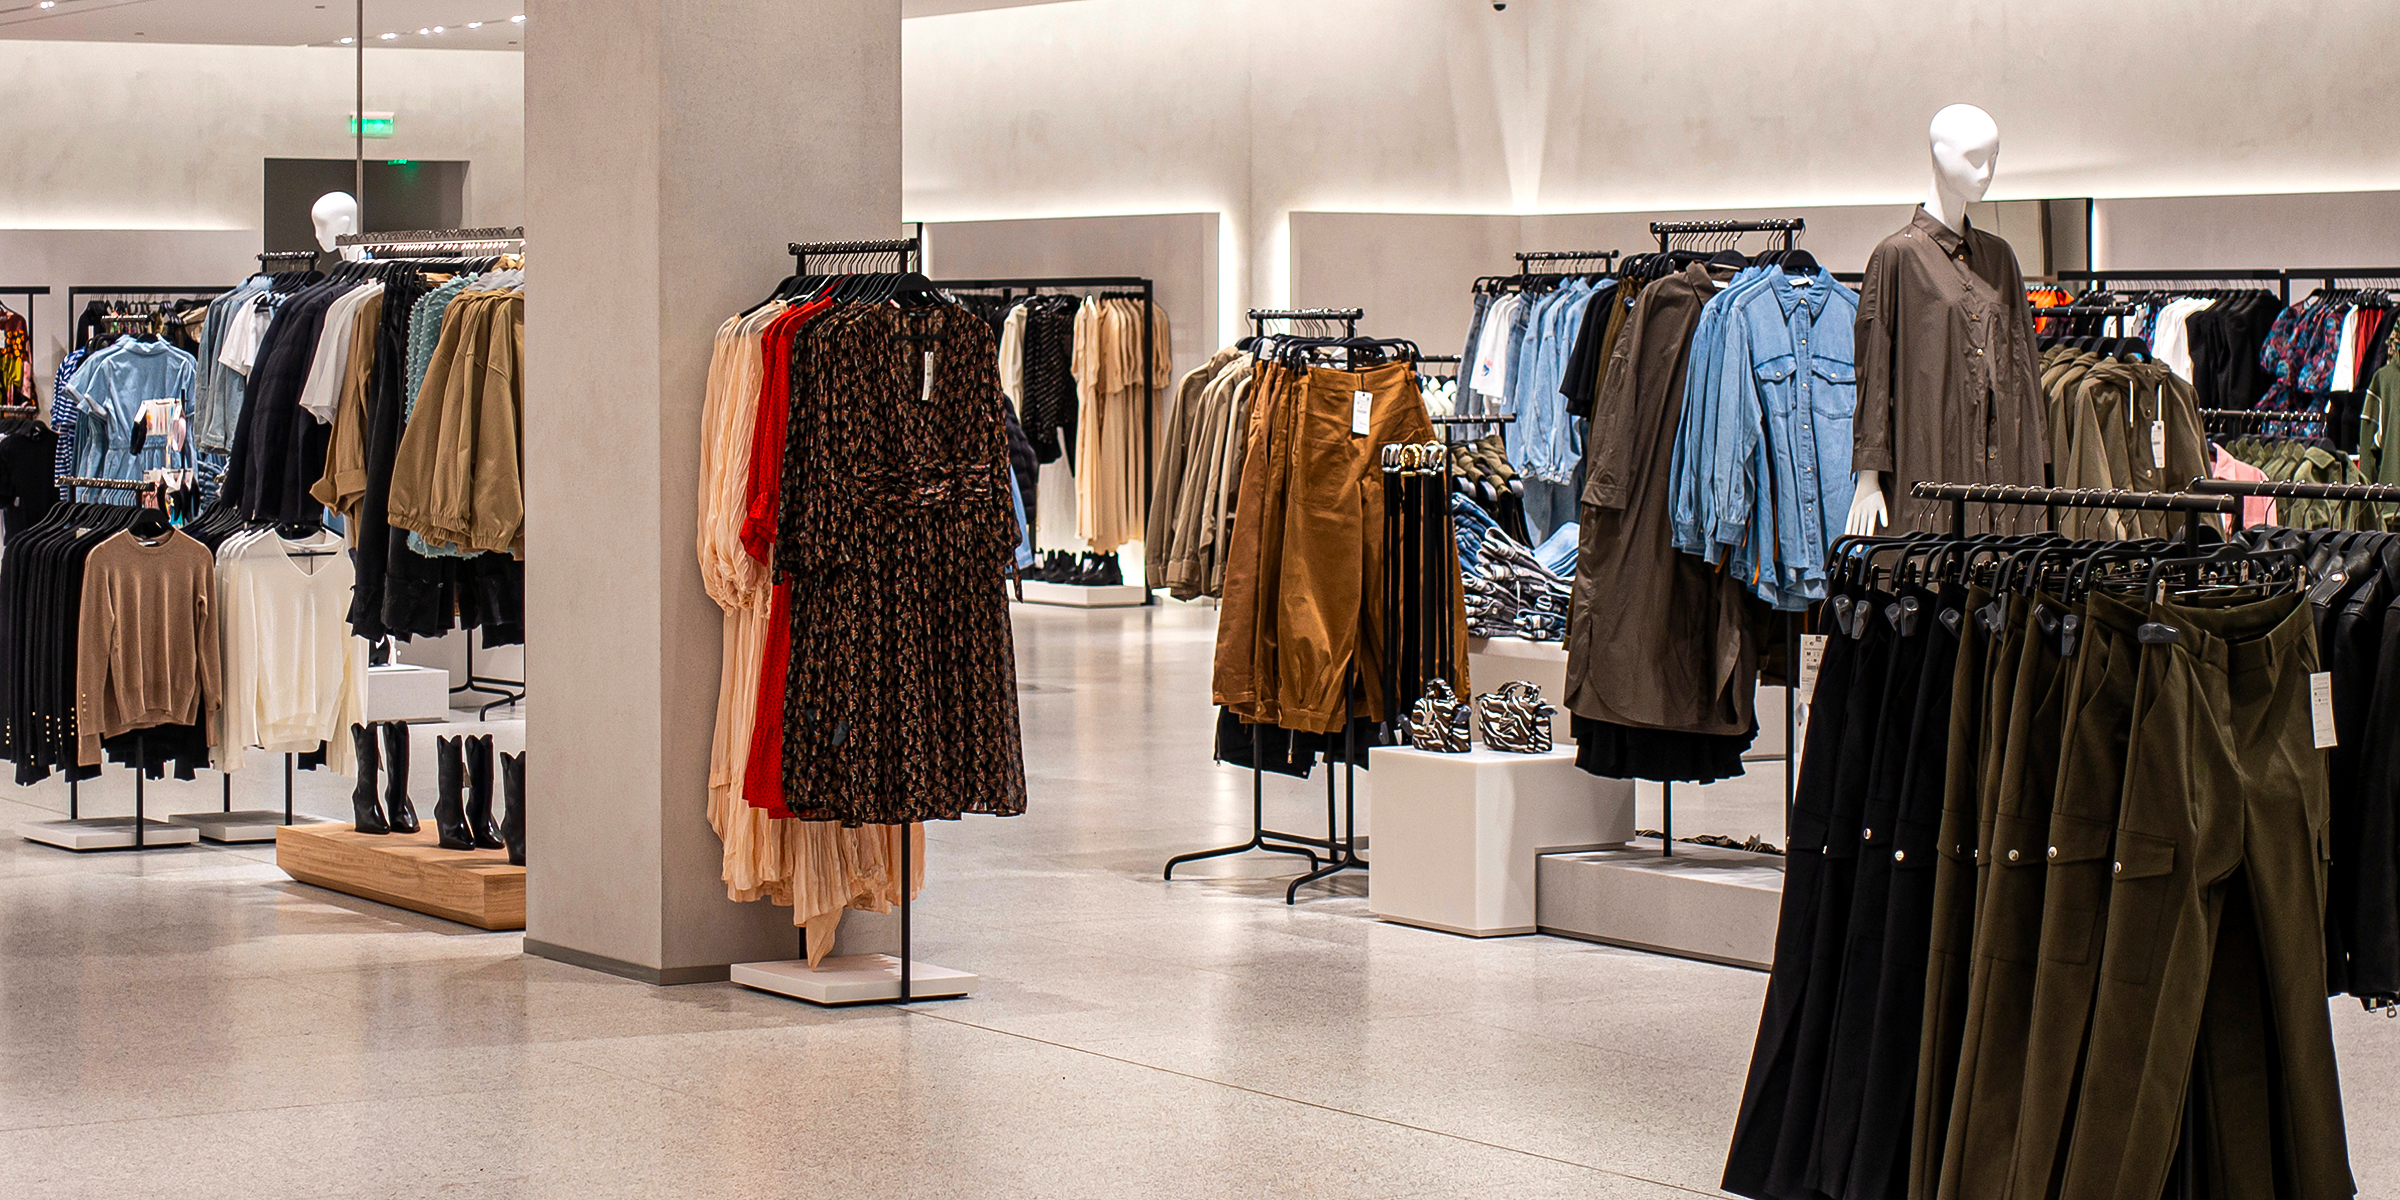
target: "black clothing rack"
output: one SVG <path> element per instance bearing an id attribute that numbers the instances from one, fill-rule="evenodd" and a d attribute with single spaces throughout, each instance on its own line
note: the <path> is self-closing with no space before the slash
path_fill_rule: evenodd
<path id="1" fill-rule="evenodd" d="M 2120 282 L 2182 284 L 2209 283 L 2242 283 L 2262 285 L 2262 290 L 2273 290 L 2286 305 L 2292 300 L 2292 284 L 2316 283 L 2331 291 L 2344 281 L 2359 282 L 2382 280 L 2400 282 L 2400 267 L 2286 267 L 2282 268 L 2060 270 L 2054 274 L 2058 283 L 2083 283 L 2101 285 Z M 2036 315 L 2045 315 L 2052 310 L 2044 310 Z"/>
<path id="2" fill-rule="evenodd" d="M 1363 308 L 1306 308 L 1302 309 L 1247 309 L 1246 317 L 1251 323 L 1254 336 L 1263 336 L 1265 323 L 1271 321 L 1289 321 L 1336 322 L 1345 325 L 1345 337 L 1355 337 L 1357 324 L 1364 316 Z"/>
<path id="3" fill-rule="evenodd" d="M 2269 497 L 2329 500 L 2347 502 L 2400 502 L 2400 485 L 2382 484 L 2332 484 L 2291 481 L 2244 481 L 2199 477 L 2189 484 L 2192 491 L 2216 496 L 2233 497 Z"/>
<path id="4" fill-rule="evenodd" d="M 525 240 L 524 227 L 488 227 L 376 232 L 338 235 L 337 249 L 457 251 L 472 249 L 499 250 L 521 245 Z"/>
<path id="5" fill-rule="evenodd" d="M 1368 870 L 1368 861 L 1358 856 L 1354 822 L 1346 831 L 1337 822 L 1337 793 L 1330 761 L 1326 765 L 1326 834 L 1322 837 L 1274 831 L 1265 826 L 1263 810 L 1264 724 L 1251 724 L 1253 827 L 1250 837 L 1243 843 L 1173 856 L 1164 866 L 1163 879 L 1172 881 L 1174 868 L 1184 863 L 1257 851 L 1300 856 L 1310 859 L 1311 869 L 1293 880 L 1285 892 L 1287 905 L 1295 904 L 1299 887 L 1348 869 Z M 1248 309 L 1254 337 L 1263 336 L 1265 323 L 1272 321 L 1305 321 L 1343 324 L 1346 337 L 1354 337 L 1364 309 L 1307 308 L 1303 309 Z M 1356 689 L 1356 661 L 1345 672 L 1344 772 L 1353 817 L 1355 810 L 1356 721 L 1347 714 L 1348 700 Z"/>
<path id="6" fill-rule="evenodd" d="M 902 239 L 856 241 L 794 242 L 788 244 L 787 252 L 796 259 L 796 274 L 808 275 L 808 258 L 813 257 L 894 254 L 897 260 L 895 273 L 906 273 L 922 269 L 922 246 L 920 237 L 912 236 Z"/>
<path id="7" fill-rule="evenodd" d="M 1154 344 L 1155 282 L 1146 276 L 1070 276 L 939 280 L 932 281 L 934 287 L 950 291 L 1000 291 L 1004 305 L 1015 301 L 1017 289 L 1024 289 L 1028 297 L 1045 289 L 1069 290 L 1092 289 L 1102 298 L 1139 299 L 1143 306 L 1142 351 L 1144 473 L 1141 493 L 1146 502 L 1153 488 L 1155 461 L 1149 450 L 1155 445 L 1155 407 L 1157 390 L 1154 380 L 1156 348 Z M 1155 604 L 1152 581 L 1145 581 L 1143 606 Z M 1108 292 L 1110 288 L 1131 289 L 1123 292 Z"/>
<path id="8" fill-rule="evenodd" d="M 1671 240 L 1677 236 L 1739 234 L 1754 232 L 1782 233 L 1783 249 L 1796 249 L 1798 235 L 1806 229 L 1805 219 L 1796 217 L 1753 220 L 1712 220 L 1665 222 L 1652 222 L 1649 226 L 1650 233 L 1659 239 L 1659 252 L 1664 253 L 1672 249 Z"/>
<path id="9" fill-rule="evenodd" d="M 256 256 L 262 271 L 272 271 L 278 267 L 297 265 L 307 269 L 313 268 L 319 252 L 311 250 L 295 250 L 293 251 L 275 251 L 263 252 Z"/>

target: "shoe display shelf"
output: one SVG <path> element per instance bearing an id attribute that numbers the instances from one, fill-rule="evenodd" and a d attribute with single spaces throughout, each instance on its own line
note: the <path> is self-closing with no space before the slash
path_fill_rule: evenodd
<path id="1" fill-rule="evenodd" d="M 1137 607 L 1145 603 L 1145 589 L 1137 585 L 1094 585 L 1066 584 L 1027 580 L 1022 583 L 1022 594 L 1016 597 L 1024 603 L 1084 608 Z"/>
<path id="2" fill-rule="evenodd" d="M 449 850 L 441 847 L 431 821 L 417 833 L 360 834 L 351 823 L 282 826 L 275 831 L 277 866 L 297 881 L 487 930 L 523 930 L 525 923 L 525 867 L 509 865 L 506 850 Z"/>

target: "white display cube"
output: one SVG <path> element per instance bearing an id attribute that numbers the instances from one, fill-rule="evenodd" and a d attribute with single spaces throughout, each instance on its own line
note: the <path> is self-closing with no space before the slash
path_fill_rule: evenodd
<path id="1" fill-rule="evenodd" d="M 1376 747 L 1370 752 L 1377 807 L 1368 900 L 1371 912 L 1386 920 L 1476 937 L 1521 935 L 1536 932 L 1537 858 L 1546 853 L 1603 848 L 1625 844 L 1634 834 L 1634 791 L 1630 782 L 1598 778 L 1576 768 L 1571 744 L 1537 756 L 1493 751 L 1480 746 L 1465 754 L 1430 753 L 1407 747 Z"/>

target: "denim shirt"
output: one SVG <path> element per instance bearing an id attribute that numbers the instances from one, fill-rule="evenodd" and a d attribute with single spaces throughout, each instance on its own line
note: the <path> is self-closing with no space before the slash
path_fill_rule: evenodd
<path id="1" fill-rule="evenodd" d="M 1765 282 L 1767 270 L 1747 268 L 1735 275 L 1703 308 L 1695 329 L 1687 362 L 1684 401 L 1679 415 L 1669 489 L 1670 537 L 1677 550 L 1702 557 L 1714 565 L 1723 561 L 1710 536 L 1718 520 L 1714 505 L 1722 489 L 1714 485 L 1723 468 L 1720 458 L 1718 396 L 1727 313 L 1743 294 Z"/>
<path id="2" fill-rule="evenodd" d="M 1528 480 L 1563 484 L 1571 481 L 1580 454 L 1559 388 L 1572 347 L 1594 288 L 1587 282 L 1576 278 L 1543 297 L 1529 319 L 1510 382 L 1508 411 L 1518 417 L 1504 438 L 1512 465 Z"/>
<path id="3" fill-rule="evenodd" d="M 1797 611 L 1825 597 L 1826 549 L 1842 533 L 1856 479 L 1849 466 L 1856 395 L 1854 331 L 1858 297 L 1820 269 L 1801 287 L 1782 270 L 1771 270 L 1763 285 L 1737 297 L 1727 313 L 1718 409 L 1714 543 L 1727 549 L 1728 567 L 1778 610 Z"/>

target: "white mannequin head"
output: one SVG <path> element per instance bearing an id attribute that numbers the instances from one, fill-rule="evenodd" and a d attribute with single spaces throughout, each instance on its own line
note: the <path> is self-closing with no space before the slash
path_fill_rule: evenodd
<path id="1" fill-rule="evenodd" d="M 348 193 L 338 191 L 325 194 L 316 200 L 312 207 L 311 215 L 317 242 L 324 251 L 337 250 L 337 236 L 358 232 L 359 214 L 358 202 Z"/>
<path id="2" fill-rule="evenodd" d="M 1929 128 L 1932 182 L 1926 207 L 1931 214 L 1952 230 L 1963 230 L 1967 205 L 1983 198 L 1992 180 L 1999 144 L 1999 133 L 1992 117 L 1977 106 L 1953 103 L 1935 114 Z"/>

